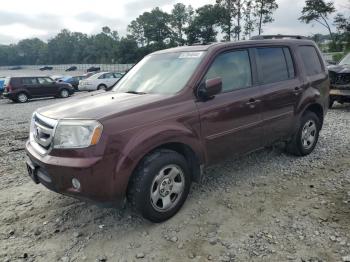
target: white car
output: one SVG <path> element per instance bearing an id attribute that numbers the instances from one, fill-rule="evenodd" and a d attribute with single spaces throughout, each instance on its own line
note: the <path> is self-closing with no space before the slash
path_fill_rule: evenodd
<path id="1" fill-rule="evenodd" d="M 112 86 L 119 81 L 119 80 L 122 76 L 122 74 L 121 73 L 101 72 L 91 76 L 88 78 L 79 81 L 79 87 L 78 85 L 79 90 L 84 91 L 92 91 L 104 89 L 108 88 Z"/>

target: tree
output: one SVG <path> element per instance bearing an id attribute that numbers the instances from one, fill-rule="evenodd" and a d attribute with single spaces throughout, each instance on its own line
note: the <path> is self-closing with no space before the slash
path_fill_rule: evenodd
<path id="1" fill-rule="evenodd" d="M 144 46 L 145 42 L 146 38 L 145 40 L 144 28 L 142 24 L 141 23 L 140 18 L 136 18 L 138 19 L 132 21 L 128 26 L 127 30 L 129 34 L 129 39 L 130 37 L 137 41 L 138 44 L 142 47 Z"/>
<path id="2" fill-rule="evenodd" d="M 243 11 L 244 23 L 244 30 L 243 32 L 244 36 L 248 36 L 249 38 L 251 37 L 251 33 L 254 31 L 255 27 L 256 20 L 254 16 L 253 15 L 254 4 L 253 0 L 247 0 L 246 3 L 245 7 Z"/>
<path id="3" fill-rule="evenodd" d="M 216 28 L 220 21 L 219 14 L 220 10 L 217 5 L 205 5 L 196 10 L 196 15 L 193 20 L 190 24 L 186 31 L 188 43 L 191 44 L 198 42 L 208 43 L 216 41 L 216 37 L 218 33 Z"/>
<path id="4" fill-rule="evenodd" d="M 243 11 L 247 1 L 245 0 L 217 0 L 216 2 L 218 6 L 222 8 L 220 11 L 221 16 L 222 20 L 221 21 L 221 25 L 223 26 L 223 30 L 226 34 L 226 40 L 230 41 L 232 33 L 234 33 L 236 39 L 240 41 L 240 37 L 242 30 L 242 23 Z"/>
<path id="5" fill-rule="evenodd" d="M 181 3 L 176 3 L 178 4 L 175 4 L 171 12 L 170 23 L 175 32 L 175 42 L 179 44 L 179 45 L 183 45 L 185 43 L 184 34 L 184 30 L 188 24 L 190 22 L 194 12 L 192 7 L 190 6 L 186 7 L 185 5 Z"/>
<path id="6" fill-rule="evenodd" d="M 333 42 L 333 44 L 335 40 L 330 26 L 327 20 L 328 20 L 329 15 L 333 14 L 335 12 L 335 8 L 333 2 L 326 2 L 323 0 L 306 0 L 305 5 L 302 10 L 302 14 L 299 18 L 300 21 L 305 23 L 308 24 L 312 22 L 315 22 L 325 27 L 328 31 Z"/>
<path id="7" fill-rule="evenodd" d="M 273 22 L 274 20 L 272 16 L 273 12 L 278 8 L 278 3 L 277 5 L 276 0 L 255 0 L 254 13 L 254 14 L 257 18 L 257 22 L 258 34 L 261 35 L 263 25 Z"/>
<path id="8" fill-rule="evenodd" d="M 34 39 L 26 39 L 22 40 L 17 44 L 16 48 L 19 56 L 21 56 L 21 60 L 22 60 L 21 64 L 27 64 L 25 65 L 32 64 L 37 64 L 40 60 L 41 59 L 40 54 L 47 44 L 37 38 L 32 38 Z"/>
<path id="9" fill-rule="evenodd" d="M 129 32 L 133 38 L 139 40 L 137 41 L 143 45 L 144 38 L 147 45 L 154 43 L 163 43 L 167 39 L 171 37 L 170 22 L 170 15 L 156 7 L 150 12 L 145 12 L 136 19 L 137 20 L 132 21 L 128 27 Z"/>
<path id="10" fill-rule="evenodd" d="M 339 37 L 339 45 L 341 49 L 344 47 L 344 43 L 345 45 L 345 49 L 348 50 L 350 49 L 350 17 L 346 18 L 343 14 L 338 13 L 334 19 L 334 25 L 336 26 Z"/>

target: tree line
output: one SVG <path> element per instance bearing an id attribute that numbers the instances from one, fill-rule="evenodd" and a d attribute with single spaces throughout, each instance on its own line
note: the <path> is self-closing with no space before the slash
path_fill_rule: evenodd
<path id="1" fill-rule="evenodd" d="M 149 53 L 161 49 L 198 43 L 208 43 L 218 41 L 228 41 L 248 39 L 254 31 L 261 35 L 266 25 L 273 22 L 273 13 L 279 8 L 275 0 L 216 0 L 215 4 L 210 4 L 194 9 L 191 5 L 187 6 L 181 3 L 176 3 L 168 14 L 157 7 L 140 15 L 128 25 L 126 36 L 119 36 L 118 32 L 104 26 L 99 34 L 89 35 L 64 29 L 54 37 L 45 42 L 37 38 L 20 40 L 17 44 L 5 45 L 0 45 L 0 65 L 55 64 L 86 63 L 132 63 L 136 62 Z M 333 49 L 342 48 L 337 42 L 342 43 L 349 40 L 349 19 L 342 14 L 338 14 L 334 22 L 337 28 L 337 33 L 332 32 L 329 23 L 329 16 L 335 12 L 334 3 L 321 0 L 306 0 L 300 19 L 301 22 L 309 23 L 313 22 L 320 23 L 328 29 L 334 44 Z"/>

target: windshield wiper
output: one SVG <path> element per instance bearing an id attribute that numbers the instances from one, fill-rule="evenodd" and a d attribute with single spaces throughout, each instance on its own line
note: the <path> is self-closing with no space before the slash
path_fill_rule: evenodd
<path id="1" fill-rule="evenodd" d="M 132 91 L 128 91 L 124 93 L 135 94 L 141 95 L 146 94 L 148 94 L 144 92 Z"/>

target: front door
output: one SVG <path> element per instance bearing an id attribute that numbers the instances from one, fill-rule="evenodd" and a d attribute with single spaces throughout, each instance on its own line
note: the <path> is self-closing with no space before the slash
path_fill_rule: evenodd
<path id="1" fill-rule="evenodd" d="M 38 81 L 40 85 L 40 96 L 54 96 L 58 94 L 59 88 L 55 81 L 48 77 L 38 77 Z"/>
<path id="2" fill-rule="evenodd" d="M 251 65 L 251 61 L 248 50 L 232 50 L 218 55 L 210 67 L 203 81 L 214 78 L 221 77 L 223 84 L 223 91 L 211 100 L 197 102 L 201 123 L 202 137 L 204 138 L 208 154 L 207 156 L 210 163 L 216 162 L 228 156 L 245 153 L 260 147 L 262 143 L 261 112 L 261 93 L 259 88 L 253 85 Z"/>

